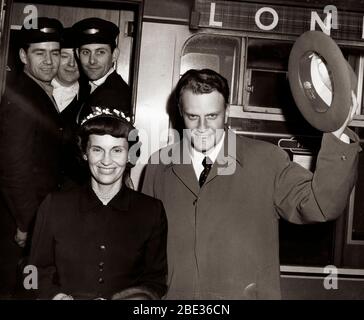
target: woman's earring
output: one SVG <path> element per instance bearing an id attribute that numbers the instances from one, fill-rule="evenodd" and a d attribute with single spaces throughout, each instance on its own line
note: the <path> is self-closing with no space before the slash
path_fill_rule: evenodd
<path id="1" fill-rule="evenodd" d="M 86 154 L 84 154 L 83 157 L 83 158 L 86 162 L 88 159 Z"/>

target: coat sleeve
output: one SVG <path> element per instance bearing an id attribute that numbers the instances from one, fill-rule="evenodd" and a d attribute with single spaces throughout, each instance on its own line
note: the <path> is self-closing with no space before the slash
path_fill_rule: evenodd
<path id="1" fill-rule="evenodd" d="M 280 216 L 289 221 L 296 224 L 307 223 L 322 222 L 334 219 L 343 213 L 348 203 L 348 200 L 357 178 L 358 154 L 361 149 L 359 145 L 357 134 L 348 129 L 344 132 L 355 142 L 348 144 L 343 142 L 330 133 L 324 133 L 322 141 L 321 148 L 318 157 L 314 174 L 299 165 L 290 161 L 286 153 L 282 151 L 279 156 L 281 158 L 278 162 L 282 164 L 278 170 L 275 181 L 274 202 L 277 211 Z"/>
<path id="2" fill-rule="evenodd" d="M 60 292 L 60 288 L 57 282 L 54 250 L 55 252 L 54 243 L 54 229 L 52 225 L 53 214 L 52 203 L 52 195 L 48 195 L 41 205 L 38 211 L 32 241 L 29 263 L 37 267 L 38 273 L 38 288 L 37 297 L 41 299 L 52 299 L 56 294 Z"/>
<path id="3" fill-rule="evenodd" d="M 160 150 L 159 150 L 152 154 L 148 161 L 148 163 L 145 167 L 144 175 L 142 183 L 141 192 L 150 196 L 158 199 L 164 201 L 160 197 L 164 190 L 164 184 L 160 180 L 162 175 L 161 171 L 163 167 L 160 164 Z"/>
<path id="4" fill-rule="evenodd" d="M 145 268 L 143 273 L 138 282 L 138 285 L 145 287 L 152 293 L 151 298 L 156 297 L 160 298 L 165 294 L 167 287 L 166 288 L 167 272 L 167 255 L 166 251 L 167 243 L 167 221 L 165 211 L 161 201 L 157 201 L 154 209 L 156 214 L 156 217 L 151 234 L 147 241 L 145 251 Z"/>
<path id="5" fill-rule="evenodd" d="M 19 106 L 19 103 L 26 104 L 26 101 L 13 101 L 17 98 L 9 98 L 5 95 L 1 104 L 0 121 L 0 149 L 2 150 L 0 160 L 0 186 L 3 197 L 9 209 L 16 221 L 17 226 L 21 231 L 26 232 L 32 223 L 39 204 L 35 190 L 32 186 L 32 181 L 34 166 L 32 158 L 33 148 L 32 141 L 34 141 L 35 129 L 35 120 L 27 111 L 24 107 Z"/>
<path id="6" fill-rule="evenodd" d="M 143 180 L 142 185 L 141 192 L 147 195 L 154 197 L 156 196 L 154 190 L 154 181 L 155 177 L 156 167 L 155 165 L 147 164 L 145 168 L 145 171 Z"/>

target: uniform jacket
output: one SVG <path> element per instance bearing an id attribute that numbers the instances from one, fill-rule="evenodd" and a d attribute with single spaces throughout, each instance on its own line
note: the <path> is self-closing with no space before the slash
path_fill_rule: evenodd
<path id="1" fill-rule="evenodd" d="M 77 134 L 78 130 L 77 117 L 88 93 L 88 84 L 86 84 L 84 80 L 80 80 L 80 87 L 78 95 L 71 102 L 60 114 L 64 129 L 62 153 L 62 165 L 63 181 L 64 185 L 71 183 L 83 184 L 88 178 L 88 170 L 87 166 L 84 166 L 80 158 L 80 151 L 77 142 Z"/>
<path id="2" fill-rule="evenodd" d="M 192 164 L 179 164 L 181 155 L 189 159 L 181 150 L 183 142 L 161 150 L 159 155 L 172 161 L 168 164 L 151 164 L 147 166 L 143 188 L 143 192 L 162 200 L 166 211 L 169 226 L 168 241 L 168 257 L 169 273 L 167 299 L 280 299 L 278 218 L 282 218 L 297 224 L 327 221 L 338 217 L 344 210 L 355 181 L 359 147 L 358 142 L 345 144 L 331 134 L 324 134 L 315 173 L 313 174 L 290 160 L 287 154 L 275 145 L 239 136 L 229 131 L 225 136 L 224 146 L 213 166 L 205 183 L 200 190 Z M 356 135 L 350 132 L 351 139 L 357 140 Z M 159 158 L 155 154 L 151 159 L 151 163 Z M 236 153 L 233 148 L 236 144 Z"/>
<path id="3" fill-rule="evenodd" d="M 81 121 L 84 115 L 85 116 L 91 112 L 90 109 L 91 106 L 106 106 L 112 109 L 117 109 L 124 112 L 127 116 L 131 116 L 131 91 L 129 87 L 119 74 L 115 70 L 107 77 L 104 83 L 99 86 L 87 97 L 85 102 L 81 109 L 83 109 L 80 115 Z"/>
<path id="4" fill-rule="evenodd" d="M 104 207 L 93 191 L 90 185 L 85 185 L 66 192 L 59 192 L 49 195 L 42 204 L 39 210 L 35 227 L 31 251 L 30 262 L 38 268 L 39 286 L 39 298 L 51 298 L 58 293 L 72 294 L 75 298 L 90 299 L 98 297 L 109 298 L 114 294 L 130 287 L 145 287 L 156 293 L 160 298 L 166 291 L 167 261 L 166 255 L 167 223 L 162 202 L 132 190 L 125 187 Z"/>
<path id="5" fill-rule="evenodd" d="M 0 107 L 0 147 L 2 151 L 0 159 L 0 192 L 5 204 L 15 219 L 18 227 L 23 231 L 27 231 L 40 204 L 46 195 L 57 187 L 59 176 L 59 166 L 63 127 L 58 113 L 54 104 L 45 91 L 34 81 L 24 73 L 21 73 L 15 82 L 7 86 Z"/>

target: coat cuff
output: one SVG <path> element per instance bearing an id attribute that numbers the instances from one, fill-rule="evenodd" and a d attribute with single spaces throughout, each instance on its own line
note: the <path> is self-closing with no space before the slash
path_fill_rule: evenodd
<path id="1" fill-rule="evenodd" d="M 350 139 L 349 144 L 343 141 L 331 133 L 324 133 L 322 139 L 321 148 L 321 152 L 331 154 L 335 154 L 340 153 L 353 155 L 361 151 L 362 149 L 359 142 L 360 140 L 358 136 L 355 132 L 348 128 L 346 128 L 344 132 Z"/>

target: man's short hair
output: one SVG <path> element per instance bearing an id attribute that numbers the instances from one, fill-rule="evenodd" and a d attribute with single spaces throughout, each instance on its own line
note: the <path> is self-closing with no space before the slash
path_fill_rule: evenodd
<path id="1" fill-rule="evenodd" d="M 215 91 L 219 92 L 223 96 L 225 101 L 225 105 L 227 105 L 229 101 L 229 86 L 227 80 L 222 76 L 218 73 L 210 69 L 204 69 L 198 70 L 194 69 L 190 69 L 181 77 L 176 87 L 176 91 L 175 91 L 177 102 L 180 108 L 181 96 L 185 90 L 190 90 L 196 94 L 206 94 Z"/>

